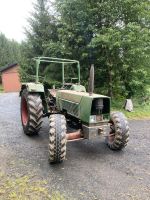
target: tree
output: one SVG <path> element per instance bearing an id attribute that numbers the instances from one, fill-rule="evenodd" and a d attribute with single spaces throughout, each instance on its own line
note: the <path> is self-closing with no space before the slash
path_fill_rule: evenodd
<path id="1" fill-rule="evenodd" d="M 81 67 L 82 82 L 87 85 L 87 80 L 89 68 L 89 64 L 95 63 L 95 88 L 96 92 L 103 93 L 112 97 L 129 97 L 141 94 L 145 91 L 146 87 L 149 83 L 149 72 L 148 70 L 150 58 L 150 34 L 149 29 L 150 23 L 150 13 L 149 11 L 150 1 L 146 0 L 141 1 L 135 0 L 111 0 L 101 1 L 97 0 L 93 1 L 89 0 L 55 0 L 53 8 L 50 12 L 50 7 L 51 5 L 48 0 L 37 0 L 36 4 L 34 4 L 34 11 L 29 19 L 29 26 L 26 30 L 27 37 L 27 41 L 22 48 L 24 58 L 30 58 L 43 55 L 46 56 L 62 57 L 80 60 L 82 68 Z M 27 63 L 24 69 L 27 69 L 29 65 Z M 32 66 L 29 71 L 33 71 Z"/>
<path id="2" fill-rule="evenodd" d="M 34 64 L 30 62 L 33 57 L 43 56 L 47 56 L 52 57 L 60 54 L 60 46 L 58 39 L 57 26 L 57 22 L 52 12 L 50 15 L 50 5 L 48 4 L 49 0 L 37 0 L 35 4 L 33 4 L 34 11 L 31 14 L 31 15 L 28 20 L 29 25 L 25 30 L 27 38 L 27 40 L 26 41 L 22 43 L 22 49 L 21 49 L 23 57 L 22 64 L 22 69 L 21 73 L 22 77 L 22 80 L 31 81 L 33 81 L 33 77 L 29 76 L 29 74 L 35 74 L 35 69 Z"/>
<path id="3" fill-rule="evenodd" d="M 14 62 L 20 62 L 21 58 L 20 49 L 20 44 L 13 40 L 10 40 L 6 38 L 4 34 L 0 33 L 0 67 Z"/>
<path id="4" fill-rule="evenodd" d="M 27 27 L 26 29 L 27 41 L 30 48 L 28 49 L 31 53 L 32 57 L 37 56 L 48 55 L 48 54 L 52 55 L 55 50 L 54 48 L 50 48 L 54 45 L 52 44 L 55 43 L 58 41 L 57 30 L 57 25 L 54 16 L 49 14 L 48 0 L 37 0 L 36 4 L 34 4 L 34 11 L 35 12 L 31 13 L 31 17 L 28 19 L 29 25 L 28 29 Z M 51 51 L 49 50 L 52 49 Z"/>
<path id="5" fill-rule="evenodd" d="M 147 70 L 149 58 L 149 23 L 150 17 L 149 8 L 150 2 L 147 0 L 143 1 L 133 0 L 119 0 L 93 1 L 87 0 L 83 1 L 79 0 L 57 0 L 56 6 L 61 18 L 60 22 L 61 26 L 59 29 L 59 38 L 62 42 L 65 50 L 65 54 L 70 56 L 71 58 L 75 58 L 81 61 L 83 65 L 84 72 L 87 72 L 89 63 L 94 62 L 96 67 L 96 80 L 95 85 L 97 89 L 112 97 L 115 96 L 122 96 L 127 97 L 135 95 L 139 92 L 143 91 L 145 86 L 145 81 L 147 78 Z"/>
<path id="6" fill-rule="evenodd" d="M 140 2 L 131 0 L 129 1 L 117 1 L 118 9 L 111 13 L 114 7 L 113 4 L 114 4 L 116 9 L 117 7 L 113 1 L 111 7 L 112 9 L 108 12 L 111 16 L 110 20 L 106 18 L 102 29 L 97 30 L 96 36 L 93 40 L 95 47 L 103 53 L 105 58 L 105 67 L 108 71 L 108 75 L 109 95 L 112 96 L 118 94 L 129 98 L 144 90 L 145 86 L 145 81 L 147 77 L 146 68 L 148 67 L 149 53 L 149 35 L 148 20 L 150 16 L 148 12 L 146 13 L 145 11 L 150 3 L 149 1 Z"/>

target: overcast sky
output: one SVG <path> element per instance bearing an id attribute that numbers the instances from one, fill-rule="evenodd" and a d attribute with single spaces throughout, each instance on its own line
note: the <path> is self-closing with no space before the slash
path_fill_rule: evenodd
<path id="1" fill-rule="evenodd" d="M 32 9 L 32 2 L 36 1 L 34 0 L 0 0 L 0 32 L 4 33 L 6 37 L 10 39 L 14 39 L 18 41 L 19 42 L 21 42 L 21 40 L 25 39 L 24 31 L 23 26 L 24 28 L 27 24 L 27 20 L 26 19 L 30 16 L 30 12 Z"/>

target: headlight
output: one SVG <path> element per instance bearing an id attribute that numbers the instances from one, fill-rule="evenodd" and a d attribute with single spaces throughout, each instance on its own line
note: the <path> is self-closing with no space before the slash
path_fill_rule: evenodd
<path id="1" fill-rule="evenodd" d="M 91 115 L 90 118 L 90 122 L 88 123 L 96 123 L 96 115 Z"/>

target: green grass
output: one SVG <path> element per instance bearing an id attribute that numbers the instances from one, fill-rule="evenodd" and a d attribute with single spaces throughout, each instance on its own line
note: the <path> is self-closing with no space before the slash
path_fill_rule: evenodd
<path id="1" fill-rule="evenodd" d="M 3 91 L 3 88 L 1 84 L 0 85 L 0 93 L 4 92 Z"/>
<path id="2" fill-rule="evenodd" d="M 150 119 L 150 104 L 146 103 L 148 104 L 142 105 L 141 103 L 141 105 L 133 101 L 133 105 L 134 107 L 132 112 L 125 111 L 122 107 L 123 107 L 123 104 L 119 103 L 113 103 L 112 106 L 112 110 L 115 111 L 120 111 L 124 113 L 127 118 L 132 119 Z"/>
<path id="3" fill-rule="evenodd" d="M 49 188 L 50 187 L 48 184 L 45 180 L 35 180 L 31 177 L 25 176 L 17 177 L 19 176 L 13 177 L 11 177 L 1 172 L 0 173 L 0 199 L 15 200 L 29 200 L 27 199 L 34 200 L 42 200 L 40 199 L 47 200 L 65 200 L 65 198 L 58 192 L 52 192 L 50 195 Z"/>

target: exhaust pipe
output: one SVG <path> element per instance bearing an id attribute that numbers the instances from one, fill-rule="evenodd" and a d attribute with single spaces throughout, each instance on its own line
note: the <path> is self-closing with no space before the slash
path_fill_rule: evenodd
<path id="1" fill-rule="evenodd" d="M 90 70 L 89 83 L 89 89 L 88 87 L 89 91 L 89 96 L 92 96 L 94 91 L 94 64 L 92 64 Z"/>

